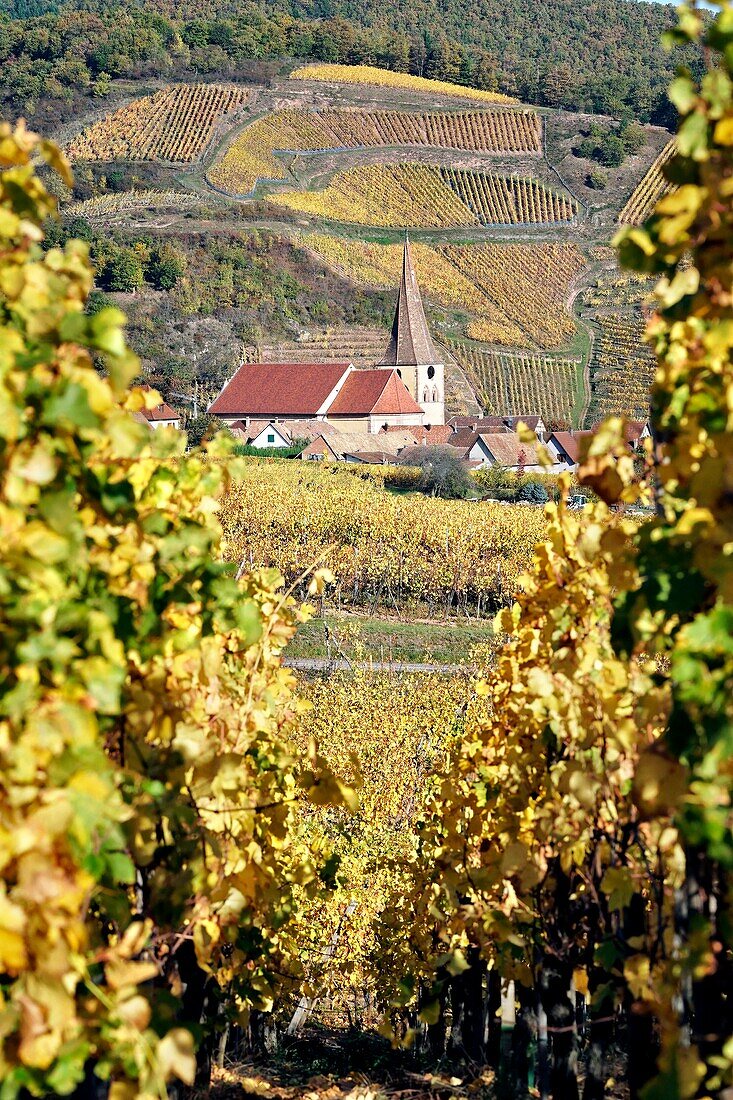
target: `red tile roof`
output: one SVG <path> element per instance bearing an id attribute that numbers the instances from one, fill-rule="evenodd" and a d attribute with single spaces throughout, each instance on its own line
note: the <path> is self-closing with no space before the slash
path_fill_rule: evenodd
<path id="1" fill-rule="evenodd" d="M 415 443 L 430 445 L 438 445 L 447 443 L 453 435 L 453 429 L 448 425 L 415 425 L 407 429 L 414 438 Z M 380 429 L 380 434 L 385 432 L 390 433 L 397 431 L 406 431 L 402 428 L 393 426 L 389 426 L 385 429 Z"/>
<path id="2" fill-rule="evenodd" d="M 307 458 L 312 454 L 330 454 L 335 460 L 340 457 L 336 451 L 328 442 L 323 435 L 319 435 L 311 440 L 311 441 L 301 452 L 300 458 Z"/>
<path id="3" fill-rule="evenodd" d="M 179 414 L 169 405 L 165 401 L 151 409 L 146 408 L 139 411 L 147 422 L 153 422 L 169 420 L 176 420 L 180 419 Z M 146 392 L 150 392 L 152 388 L 146 384 L 142 384 L 138 388 Z"/>
<path id="4" fill-rule="evenodd" d="M 550 440 L 554 441 L 568 456 L 572 463 L 577 463 L 579 460 L 581 442 L 594 434 L 592 431 L 586 430 L 582 431 L 560 431 L 552 433 Z"/>
<path id="5" fill-rule="evenodd" d="M 464 452 L 468 452 L 475 443 L 479 435 L 470 427 L 464 427 L 453 433 L 445 440 L 447 444 Z"/>
<path id="6" fill-rule="evenodd" d="M 171 406 L 164 402 L 160 405 L 152 409 L 146 409 L 142 410 L 143 416 L 150 422 L 159 421 L 176 420 L 180 419 L 179 415 Z"/>
<path id="7" fill-rule="evenodd" d="M 328 397 L 349 368 L 349 363 L 268 363 L 264 364 L 243 364 L 208 410 L 214 415 L 243 417 L 248 416 L 314 416 L 321 409 Z"/>
<path id="8" fill-rule="evenodd" d="M 327 416 L 337 416 L 384 415 L 410 413 L 421 413 L 422 409 L 414 400 L 394 369 L 376 369 L 357 370 L 352 372 L 327 412 Z"/>

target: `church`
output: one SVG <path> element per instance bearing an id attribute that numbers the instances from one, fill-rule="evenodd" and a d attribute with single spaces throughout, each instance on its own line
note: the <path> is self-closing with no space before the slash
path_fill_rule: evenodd
<path id="1" fill-rule="evenodd" d="M 351 363 L 248 363 L 241 366 L 209 408 L 209 412 L 231 427 L 240 425 L 246 429 L 254 422 L 291 424 L 306 421 L 323 422 L 342 432 L 375 434 L 386 430 L 443 425 L 445 421 L 444 365 L 440 360 L 428 328 L 408 238 L 406 234 L 399 292 L 389 343 L 381 361 L 371 368 L 356 369 Z"/>

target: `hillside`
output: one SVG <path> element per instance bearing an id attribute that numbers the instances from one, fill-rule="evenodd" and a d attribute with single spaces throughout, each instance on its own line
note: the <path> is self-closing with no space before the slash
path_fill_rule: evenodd
<path id="1" fill-rule="evenodd" d="M 464 0 L 421 0 L 384 7 L 371 1 L 365 4 L 251 0 L 236 5 L 218 0 L 192 4 L 185 0 L 149 0 L 138 9 L 104 2 L 44 6 L 44 0 L 1 0 L 0 9 L 20 18 L 0 22 L 0 98 L 5 110 L 44 117 L 53 103 L 56 117 L 75 117 L 81 102 L 108 94 L 108 78 L 167 76 L 171 78 L 271 78 L 287 59 L 371 64 L 516 96 L 523 101 L 571 110 L 620 114 L 667 125 L 673 120 L 664 90 L 680 61 L 696 69 L 700 59 L 687 49 L 673 59 L 660 47 L 660 34 L 671 26 L 674 16 L 669 6 L 622 0 L 596 0 L 587 6 L 564 0 L 527 4 L 480 0 L 467 20 Z"/>
<path id="2" fill-rule="evenodd" d="M 212 399 L 243 357 L 297 359 L 307 346 L 367 364 L 386 339 L 400 270 L 402 230 L 409 227 L 431 327 L 448 360 L 448 413 L 483 407 L 492 414 L 542 413 L 552 424 L 582 426 L 613 410 L 643 417 L 648 376 L 645 352 L 634 351 L 641 328 L 644 285 L 623 292 L 608 244 L 624 207 L 637 208 L 637 190 L 646 195 L 670 135 L 660 128 L 508 101 L 500 95 L 378 70 L 331 65 L 307 67 L 263 83 L 112 81 L 108 108 L 99 103 L 56 131 L 75 165 L 75 192 L 61 195 L 64 223 L 51 239 L 80 234 L 89 241 L 98 271 L 97 307 L 111 298 L 129 313 L 131 340 L 141 356 L 145 375 L 179 406 L 196 388 L 201 400 Z"/>

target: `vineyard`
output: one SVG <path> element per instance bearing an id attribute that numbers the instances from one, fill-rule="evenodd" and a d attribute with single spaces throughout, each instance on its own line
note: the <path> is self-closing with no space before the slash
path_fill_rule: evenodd
<path id="1" fill-rule="evenodd" d="M 473 339 L 512 347 L 550 349 L 564 346 L 574 336 L 575 326 L 565 306 L 574 281 L 585 268 L 586 260 L 574 244 L 492 244 L 429 246 L 415 242 L 412 247 L 418 279 L 425 295 L 443 305 L 469 312 L 476 318 L 468 322 L 467 335 Z M 398 283 L 402 251 L 400 245 L 382 245 L 356 240 L 348 241 L 332 235 L 316 233 L 298 235 L 297 241 L 359 284 L 382 288 L 393 288 Z"/>
<path id="2" fill-rule="evenodd" d="M 633 225 L 640 225 L 648 218 L 654 207 L 661 197 L 673 188 L 664 175 L 664 167 L 676 153 L 676 139 L 672 139 L 665 146 L 633 192 L 619 215 L 618 221 L 622 224 Z"/>
<path id="3" fill-rule="evenodd" d="M 467 334 L 471 339 L 545 349 L 561 347 L 574 335 L 575 325 L 565 306 L 573 281 L 585 267 L 585 259 L 577 247 L 571 244 L 544 245 L 496 244 L 483 244 L 474 246 L 447 245 L 441 250 L 445 256 L 492 304 L 483 317 L 467 325 Z M 509 339 L 513 331 L 519 331 L 520 339 Z"/>
<path id="4" fill-rule="evenodd" d="M 422 606 L 432 615 L 450 610 L 488 610 L 514 598 L 519 579 L 544 531 L 544 519 L 540 510 L 530 509 L 516 513 L 489 502 L 478 507 L 466 502 L 392 496 L 350 471 L 319 467 L 314 470 L 309 463 L 257 463 L 251 465 L 224 498 L 220 515 L 225 534 L 225 553 L 228 561 L 246 561 L 249 566 L 276 566 L 290 583 L 295 582 L 311 561 L 320 561 L 334 572 L 337 585 L 332 597 L 338 604 L 369 607 Z"/>
<path id="5" fill-rule="evenodd" d="M 18 125 L 0 124 L 0 862 L 1 1097 L 64 1096 L 132 1100 L 244 1095 L 297 1100 L 730 1100 L 733 1084 L 733 717 L 733 324 L 733 94 L 730 10 L 699 16 L 682 6 L 674 37 L 705 51 L 707 68 L 698 84 L 681 66 L 670 95 L 681 119 L 673 172 L 686 183 L 645 225 L 622 228 L 616 243 L 620 264 L 641 278 L 617 277 L 601 252 L 586 307 L 595 329 L 593 378 L 595 403 L 644 415 L 651 381 L 650 435 L 632 457 L 625 419 L 611 416 L 594 432 L 575 475 L 561 474 L 545 508 L 475 500 L 448 501 L 411 491 L 417 470 L 242 458 L 223 433 L 196 447 L 174 429 L 150 430 L 144 415 L 162 395 L 134 384 L 142 365 L 127 344 L 124 313 L 93 294 L 96 275 L 84 240 L 43 248 L 60 189 L 73 181 L 59 149 Z M 414 250 L 435 288 L 449 271 L 487 307 L 473 324 L 512 323 L 520 334 L 552 339 L 586 260 L 574 246 L 441 245 Z M 384 676 L 361 662 L 300 684 L 287 645 L 331 601 L 339 621 L 371 617 L 456 622 L 471 615 L 492 627 L 444 676 Z M 363 245 L 354 262 L 378 278 L 400 246 Z M 659 276 L 646 344 L 642 344 L 644 276 Z M 307 240 L 338 255 L 329 236 Z M 507 376 L 520 356 L 501 354 Z"/>
<path id="6" fill-rule="evenodd" d="M 237 194 L 247 194 L 253 191 L 259 179 L 286 179 L 286 170 L 277 153 L 287 153 L 402 146 L 470 150 L 498 153 L 542 153 L 542 131 L 540 117 L 532 110 L 496 110 L 412 113 L 390 110 L 370 111 L 364 110 L 276 111 L 247 125 L 208 172 L 213 185 Z"/>
<path id="7" fill-rule="evenodd" d="M 494 225 L 530 223 L 543 224 L 572 221 L 577 212 L 576 204 L 565 195 L 553 192 L 537 181 L 512 177 L 508 178 L 470 171 L 450 168 L 440 168 L 441 179 L 454 191 L 477 218 L 481 225 Z"/>
<path id="8" fill-rule="evenodd" d="M 317 362 L 350 362 L 357 366 L 373 366 L 383 356 L 388 336 L 387 330 L 379 328 L 361 328 L 349 326 L 341 326 L 307 333 L 307 338 L 302 336 L 296 340 L 267 343 L 246 349 L 246 357 L 248 362 L 302 362 L 305 354 Z"/>
<path id="9" fill-rule="evenodd" d="M 641 312 L 598 314 L 594 319 L 600 331 L 594 343 L 594 353 L 590 366 L 592 400 L 589 411 L 589 422 L 594 424 L 600 415 L 623 414 L 635 419 L 644 419 L 648 416 L 651 387 L 654 376 L 655 363 L 650 347 L 643 343 L 644 321 Z"/>
<path id="10" fill-rule="evenodd" d="M 102 220 L 107 221 L 124 220 L 131 216 L 153 210 L 162 212 L 198 209 L 203 204 L 200 196 L 187 192 L 168 190 L 133 190 L 129 191 L 98 195 L 82 201 L 65 205 L 62 210 L 65 218 L 79 217 L 92 220 Z"/>
<path id="11" fill-rule="evenodd" d="M 654 284 L 647 274 L 621 272 L 616 270 L 611 273 L 604 272 L 586 289 L 581 292 L 580 299 L 584 308 L 593 310 L 634 305 L 639 307 L 650 294 Z"/>
<path id="12" fill-rule="evenodd" d="M 380 914 L 393 887 L 394 877 L 390 861 L 410 858 L 411 834 L 408 826 L 414 807 L 423 801 L 429 782 L 429 770 L 436 758 L 446 749 L 456 713 L 466 707 L 474 718 L 484 715 L 485 705 L 471 691 L 469 678 L 422 675 L 392 675 L 364 669 L 302 683 L 302 693 L 312 708 L 305 715 L 295 736 L 301 752 L 314 737 L 325 759 L 338 773 L 353 778 L 352 747 L 359 745 L 360 807 L 354 816 L 336 815 L 329 808 L 305 823 L 312 833 L 324 831 L 341 859 L 338 885 L 329 898 L 311 906 L 298 926 L 301 953 L 309 972 L 320 972 L 318 1020 L 333 1027 L 346 1017 L 362 1027 L 375 1026 L 380 1020 L 374 1007 L 380 1003 L 379 967 L 374 964 L 381 948 L 376 934 Z M 333 942 L 335 949 L 327 966 L 323 966 L 323 944 Z M 343 913 L 348 909 L 350 918 L 344 922 Z"/>
<path id="13" fill-rule="evenodd" d="M 499 93 L 481 90 L 444 81 L 428 79 L 366 65 L 318 64 L 309 64 L 293 70 L 290 75 L 290 79 L 345 83 L 365 84 L 429 94 L 452 96 L 492 103 L 508 103 L 517 102 L 511 97 Z"/>
<path id="14" fill-rule="evenodd" d="M 343 222 L 377 226 L 458 227 L 479 224 L 515 224 L 571 222 L 575 216 L 575 206 L 569 198 L 552 192 L 536 180 L 518 177 L 501 177 L 481 172 L 447 170 L 419 164 L 361 166 L 337 172 L 328 186 L 321 191 L 284 191 L 269 196 L 272 202 L 294 211 Z"/>
<path id="15" fill-rule="evenodd" d="M 249 97 L 248 91 L 238 85 L 220 84 L 176 84 L 134 101 L 94 124 L 73 139 L 67 151 L 71 160 L 110 161 L 118 159 L 149 160 L 189 163 L 199 158 L 206 149 L 219 120 L 241 107 Z"/>
<path id="16" fill-rule="evenodd" d="M 576 397 L 578 372 L 582 359 L 555 357 L 532 354 L 506 353 L 487 350 L 456 341 L 450 341 L 450 348 L 468 376 L 482 406 L 489 415 L 518 415 L 522 413 L 540 413 L 546 422 L 570 424 Z"/>

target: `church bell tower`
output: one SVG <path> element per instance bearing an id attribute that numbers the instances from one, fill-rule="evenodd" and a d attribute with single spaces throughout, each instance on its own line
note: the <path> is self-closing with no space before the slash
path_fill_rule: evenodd
<path id="1" fill-rule="evenodd" d="M 390 366 L 396 368 L 406 387 L 423 410 L 425 425 L 445 424 L 444 364 L 440 360 L 428 328 L 412 258 L 410 243 L 406 232 L 405 237 L 401 282 L 389 345 L 380 366 Z"/>

